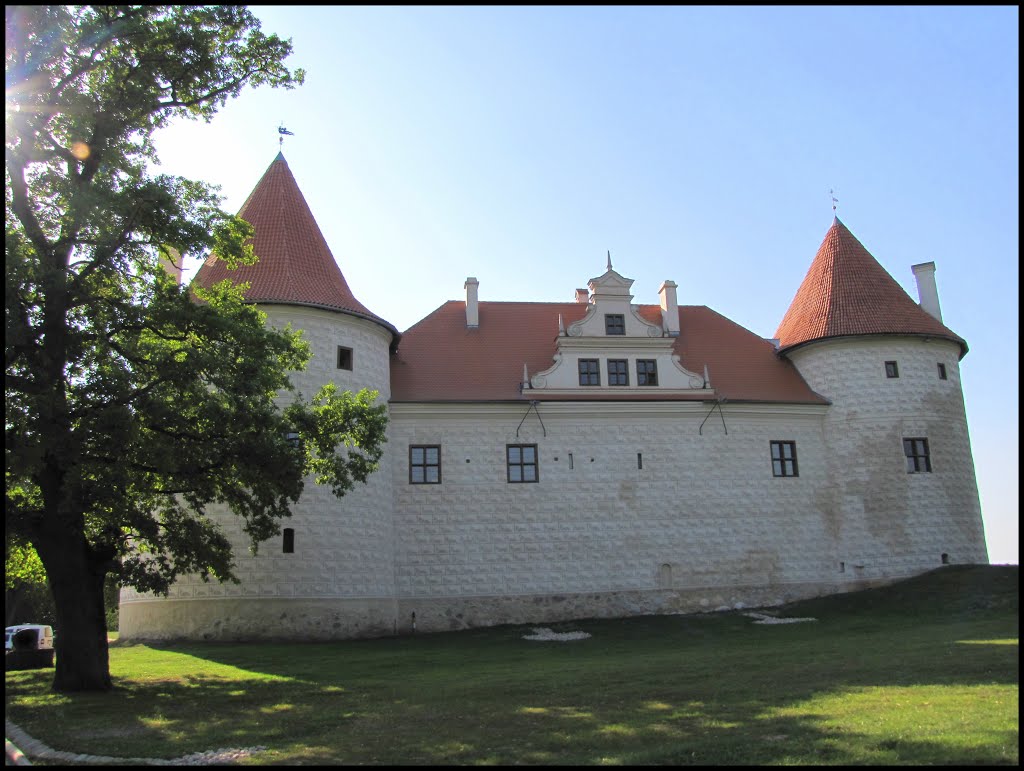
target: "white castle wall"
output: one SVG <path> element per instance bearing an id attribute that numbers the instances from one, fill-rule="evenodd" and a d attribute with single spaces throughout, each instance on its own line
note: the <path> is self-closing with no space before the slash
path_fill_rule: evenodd
<path id="1" fill-rule="evenodd" d="M 914 338 L 864 338 L 811 344 L 789 355 L 813 389 L 833 400 L 833 405 L 725 404 L 722 415 L 705 403 L 539 403 L 539 416 L 525 404 L 392 404 L 387 456 L 370 483 L 339 500 L 310 483 L 288 526 L 296 529 L 296 554 L 284 554 L 273 540 L 249 558 L 244 540 L 237 540 L 239 586 L 180 580 L 165 600 L 123 593 L 121 619 L 123 637 L 253 638 L 262 637 L 339 638 L 409 632 L 414 612 L 418 630 L 431 631 L 479 625 L 660 612 L 692 612 L 743 603 L 751 607 L 853 589 L 933 569 L 947 553 L 950 562 L 987 562 L 955 344 Z M 316 356 L 296 382 L 308 398 L 328 378 L 351 390 L 367 383 L 388 395 L 387 333 L 376 324 L 311 309 L 269 308 L 273 324 L 288 320 L 305 329 Z M 442 449 L 442 484 L 409 484 L 408 445 L 437 443 Z M 504 449 L 509 443 L 538 445 L 539 483 L 508 484 Z M 906 474 L 902 438 L 924 436 L 929 440 L 933 473 Z M 769 441 L 796 441 L 799 477 L 773 478 Z M 355 366 L 352 374 L 336 370 L 336 345 L 353 347 Z M 886 360 L 898 361 L 900 378 L 885 378 Z M 938 379 L 937 362 L 945 363 L 949 380 Z"/>
<path id="2" fill-rule="evenodd" d="M 340 500 L 308 478 L 301 499 L 281 526 L 295 530 L 295 553 L 283 554 L 281 536 L 262 544 L 257 555 L 248 554 L 249 540 L 241 531 L 236 517 L 223 509 L 211 509 L 211 516 L 223 526 L 232 541 L 240 584 L 203 583 L 196 575 L 177 580 L 166 599 L 122 590 L 120 630 L 125 638 L 189 637 L 194 638 L 289 637 L 322 638 L 392 633 L 394 608 L 393 528 L 390 457 L 386 451 L 379 471 Z M 333 381 L 342 389 L 355 391 L 365 386 L 379 391 L 381 400 L 389 399 L 389 332 L 371 321 L 318 309 L 287 306 L 262 306 L 270 324 L 281 327 L 290 321 L 294 327 L 302 329 L 314 355 L 304 372 L 293 374 L 293 384 L 309 400 L 323 383 Z M 353 371 L 337 369 L 337 348 L 340 344 L 353 350 Z"/>
<path id="3" fill-rule="evenodd" d="M 725 405 L 723 419 L 705 403 L 539 404 L 540 421 L 532 410 L 515 436 L 527 405 L 392 405 L 393 472 L 397 542 L 396 571 L 401 628 L 416 611 L 418 628 L 439 629 L 483 624 L 677 610 L 704 610 L 737 602 L 765 604 L 837 590 L 856 576 L 838 574 L 838 543 L 827 515 L 816 506 L 828 484 L 822 425 L 825 406 Z M 407 451 L 409 444 L 442 445 L 442 485 L 409 485 Z M 506 480 L 505 446 L 516 443 L 537 443 L 540 462 L 539 483 L 510 484 Z M 795 478 L 773 478 L 769 441 L 796 440 L 800 475 Z M 637 468 L 637 453 L 642 453 L 643 469 Z"/>
<path id="4" fill-rule="evenodd" d="M 958 367 L 959 345 L 945 340 L 887 336 L 853 338 L 816 342 L 788 354 L 810 386 L 834 401 L 823 423 L 833 485 L 823 491 L 819 507 L 828 514 L 845 560 L 855 573 L 866 578 L 908 575 L 938 566 L 944 553 L 951 563 L 988 563 L 987 553 Z M 906 473 L 902 438 L 928 438 L 932 473 Z M 884 362 L 897 361 L 899 378 L 886 378 Z M 937 363 L 945 364 L 948 380 L 939 379 Z"/>

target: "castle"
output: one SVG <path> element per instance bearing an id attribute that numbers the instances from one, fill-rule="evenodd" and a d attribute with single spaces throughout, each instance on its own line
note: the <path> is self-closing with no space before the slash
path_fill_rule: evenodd
<path id="1" fill-rule="evenodd" d="M 456 629 L 486 625 L 760 606 L 880 584 L 950 563 L 988 563 L 960 379 L 967 343 L 942 324 L 932 262 L 913 266 L 921 303 L 912 300 L 840 220 L 835 218 L 775 335 L 767 341 L 705 306 L 679 306 L 673 280 L 661 284 L 657 303 L 634 304 L 630 281 L 611 267 L 564 303 L 479 301 L 477 278 L 466 279 L 464 299 L 448 301 L 403 333 L 355 299 L 283 156 L 279 153 L 238 213 L 254 226 L 258 264 L 230 272 L 212 255 L 193 279 L 204 286 L 228 277 L 251 284 L 246 297 L 266 312 L 269 324 L 303 328 L 314 357 L 292 381 L 307 396 L 327 381 L 347 389 L 374 388 L 390 410 L 386 453 L 378 471 L 341 500 L 309 481 L 281 535 L 251 556 L 234 516 L 214 513 L 234 542 L 240 586 L 180 579 L 163 598 L 122 590 L 119 625 L 122 639 L 331 639 Z"/>

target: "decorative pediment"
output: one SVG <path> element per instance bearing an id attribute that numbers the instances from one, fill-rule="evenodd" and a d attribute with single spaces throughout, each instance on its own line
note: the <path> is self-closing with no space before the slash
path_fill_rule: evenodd
<path id="1" fill-rule="evenodd" d="M 622 276 L 611 267 L 610 253 L 605 274 L 588 281 L 591 294 L 584 317 L 566 326 L 559 315 L 554 366 L 530 376 L 524 372 L 524 386 L 553 395 L 577 395 L 583 398 L 600 394 L 625 398 L 658 394 L 666 396 L 693 395 L 696 390 L 709 397 L 714 395 L 706 376 L 684 369 L 674 349 L 679 333 L 642 317 L 630 291 L 634 280 Z M 673 292 L 670 311 L 678 317 Z"/>

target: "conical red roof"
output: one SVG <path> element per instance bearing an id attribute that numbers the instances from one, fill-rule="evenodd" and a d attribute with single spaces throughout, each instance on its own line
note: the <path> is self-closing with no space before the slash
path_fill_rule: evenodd
<path id="1" fill-rule="evenodd" d="M 259 261 L 254 265 L 228 269 L 223 261 L 212 255 L 199 270 L 194 279 L 201 286 L 209 286 L 226 278 L 251 284 L 245 295 L 247 300 L 257 303 L 293 304 L 323 308 L 369 319 L 387 328 L 397 342 L 398 332 L 391 324 L 371 312 L 355 298 L 329 248 L 283 156 L 279 153 L 244 203 L 237 215 L 252 224 L 255 231 L 253 245 Z"/>
<path id="2" fill-rule="evenodd" d="M 887 272 L 837 217 L 824 239 L 802 283 L 775 334 L 782 350 L 813 341 L 835 337 L 856 335 L 893 334 L 927 335 L 956 341 L 961 347 L 961 358 L 967 351 L 967 343 L 919 306 Z"/>

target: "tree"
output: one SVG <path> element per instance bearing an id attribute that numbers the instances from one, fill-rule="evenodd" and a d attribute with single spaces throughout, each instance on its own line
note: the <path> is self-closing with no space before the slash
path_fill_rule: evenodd
<path id="1" fill-rule="evenodd" d="M 163 593 L 179 574 L 197 573 L 205 579 L 235 580 L 230 544 L 207 510 L 217 504 L 238 515 L 253 548 L 276 533 L 310 473 L 340 496 L 373 473 L 381 456 L 387 417 L 374 392 L 340 393 L 325 387 L 308 402 L 293 391 L 287 372 L 302 369 L 310 354 L 299 333 L 265 327 L 265 316 L 230 282 L 195 292 L 178 286 L 160 267 L 160 260 L 214 252 L 231 265 L 252 264 L 251 225 L 222 211 L 215 191 L 201 183 L 147 171 L 155 157 L 152 133 L 174 118 L 210 118 L 246 85 L 293 88 L 305 75 L 282 65 L 291 43 L 263 33 L 251 12 L 236 6 L 26 6 L 6 8 L 6 216 L 5 220 L 6 506 L 8 539 L 34 547 L 46 571 L 57 611 L 56 691 L 110 689 L 103 592 L 107 576 L 129 587 Z"/>
<path id="2" fill-rule="evenodd" d="M 38 556 L 32 547 L 16 539 L 8 538 L 5 545 L 5 627 L 19 623 L 39 623 L 53 625 L 55 621 L 52 596 L 49 591 L 45 570 Z"/>

